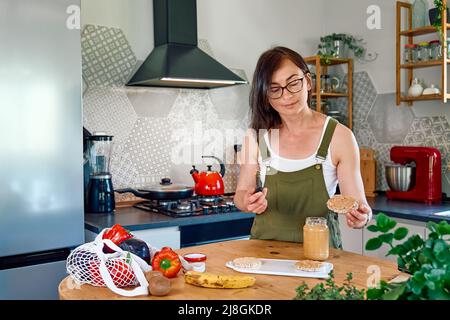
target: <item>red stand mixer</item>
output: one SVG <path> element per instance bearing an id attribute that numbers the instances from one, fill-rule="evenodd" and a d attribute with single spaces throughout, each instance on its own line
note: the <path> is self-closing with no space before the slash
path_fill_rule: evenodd
<path id="1" fill-rule="evenodd" d="M 415 174 L 413 184 L 409 190 L 405 191 L 397 191 L 389 190 L 387 193 L 387 198 L 420 202 L 433 203 L 440 202 L 442 198 L 442 192 L 441 155 L 438 149 L 430 147 L 421 147 L 395 146 L 390 151 L 390 157 L 393 162 L 398 165 L 407 165 L 414 161 L 415 165 Z M 396 178 L 389 177 L 388 166 L 386 166 L 386 178 L 392 190 L 391 181 Z"/>

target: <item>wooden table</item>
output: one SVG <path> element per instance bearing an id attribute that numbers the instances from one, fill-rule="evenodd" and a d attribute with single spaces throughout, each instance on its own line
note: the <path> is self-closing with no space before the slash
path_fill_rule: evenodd
<path id="1" fill-rule="evenodd" d="M 252 274 L 256 279 L 255 286 L 243 289 L 212 289 L 193 286 L 185 283 L 181 271 L 177 278 L 172 279 L 172 290 L 168 296 L 163 297 L 145 296 L 131 298 L 136 299 L 212 300 L 280 300 L 284 299 L 291 300 L 296 294 L 295 289 L 304 281 L 311 287 L 324 280 L 295 277 Z M 193 252 L 201 252 L 207 254 L 206 271 L 214 273 L 241 274 L 226 267 L 224 263 L 238 257 L 251 256 L 262 258 L 299 260 L 304 259 L 302 245 L 298 243 L 258 240 L 235 240 L 181 249 L 176 252 L 182 254 Z M 348 272 L 353 272 L 353 284 L 359 288 L 366 288 L 367 279 L 370 275 L 368 271 L 368 266 L 379 266 L 381 279 L 388 281 L 401 274 L 397 269 L 396 264 L 392 262 L 359 255 L 339 250 L 331 249 L 328 261 L 334 264 L 335 283 L 342 284 Z M 75 289 L 70 277 L 66 277 L 59 285 L 59 293 L 60 299 L 67 300 L 96 299 L 130 299 L 115 294 L 107 288 L 84 285 Z"/>

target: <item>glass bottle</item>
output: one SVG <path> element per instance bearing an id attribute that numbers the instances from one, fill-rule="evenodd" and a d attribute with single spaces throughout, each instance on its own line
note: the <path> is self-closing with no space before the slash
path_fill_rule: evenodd
<path id="1" fill-rule="evenodd" d="M 427 7 L 426 3 L 422 0 L 415 0 L 412 7 L 413 14 L 412 25 L 413 28 L 418 28 L 423 27 L 426 25 Z"/>
<path id="2" fill-rule="evenodd" d="M 435 41 L 430 41 L 430 60 L 440 60 L 442 57 L 442 47 L 439 40 L 433 40 Z"/>
<path id="3" fill-rule="evenodd" d="M 303 245 L 304 255 L 306 259 L 317 260 L 322 261 L 328 259 L 329 255 L 329 230 L 326 218 L 320 217 L 307 217 L 306 222 L 303 228 Z"/>

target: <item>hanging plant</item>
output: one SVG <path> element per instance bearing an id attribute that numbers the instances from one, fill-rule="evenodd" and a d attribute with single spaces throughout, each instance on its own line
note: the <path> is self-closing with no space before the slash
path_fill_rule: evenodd
<path id="1" fill-rule="evenodd" d="M 444 5 L 442 0 L 434 0 L 435 10 L 436 8 L 437 13 L 436 17 L 432 25 L 436 28 L 436 32 L 438 33 L 441 40 L 441 42 L 445 47 L 446 45 L 446 39 L 444 39 L 444 32 L 442 24 L 442 15 L 443 13 L 447 13 L 447 7 Z M 430 21 L 431 19 L 431 13 L 430 15 Z M 433 10 L 432 8 L 430 11 Z"/>
<path id="2" fill-rule="evenodd" d="M 320 38 L 320 42 L 318 46 L 318 54 L 323 64 L 330 64 L 330 58 L 346 58 L 346 54 L 345 51 L 348 50 L 352 51 L 355 58 L 360 59 L 364 58 L 365 50 L 365 43 L 362 38 L 357 38 L 351 35 L 342 33 L 332 33 L 334 34 L 327 35 Z"/>

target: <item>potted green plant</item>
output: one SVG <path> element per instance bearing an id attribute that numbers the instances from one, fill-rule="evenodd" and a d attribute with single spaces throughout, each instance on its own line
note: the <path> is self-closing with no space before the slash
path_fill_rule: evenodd
<path id="1" fill-rule="evenodd" d="M 441 27 L 442 23 L 442 12 L 444 12 L 444 5 L 442 0 L 434 0 L 434 3 L 435 7 L 430 9 L 429 10 L 429 16 L 430 24 L 433 26 L 437 27 Z M 448 22 L 449 12 L 448 8 L 446 8 L 447 14 L 447 20 Z"/>
<path id="2" fill-rule="evenodd" d="M 365 51 L 364 44 L 365 44 L 362 38 L 357 38 L 351 35 L 343 33 L 332 33 L 332 34 L 324 36 L 320 38 L 320 42 L 318 46 L 318 54 L 321 58 L 325 64 L 329 64 L 329 58 L 348 58 L 348 51 L 352 51 L 354 56 L 357 58 L 363 58 Z"/>
<path id="3" fill-rule="evenodd" d="M 366 250 L 377 250 L 384 244 L 390 245 L 390 249 L 387 255 L 397 255 L 398 268 L 410 274 L 409 280 L 393 283 L 380 281 L 379 287 L 366 290 L 357 288 L 351 284 L 352 275 L 348 273 L 346 283 L 341 286 L 336 285 L 332 271 L 329 278 L 325 283 L 319 283 L 310 289 L 305 282 L 296 288 L 296 295 L 293 300 L 360 300 L 364 299 L 373 300 L 450 300 L 450 226 L 445 220 L 439 223 L 429 222 L 426 227 L 430 232 L 426 241 L 417 235 L 413 235 L 406 239 L 409 230 L 403 227 L 395 228 L 398 223 L 380 212 L 376 219 L 376 224 L 368 227 L 369 231 L 382 233 L 376 237 L 369 240 L 366 244 Z M 401 243 L 394 245 L 393 240 L 405 240 Z"/>
<path id="4" fill-rule="evenodd" d="M 379 288 L 372 288 L 367 291 L 367 299 L 396 300 L 450 300 L 450 226 L 446 221 L 442 221 L 438 224 L 433 222 L 427 222 L 427 228 L 430 232 L 426 240 L 422 239 L 419 235 L 412 235 L 402 243 L 394 245 L 392 241 L 405 239 L 408 233 L 408 229 L 401 227 L 394 230 L 396 226 L 396 221 L 391 219 L 383 214 L 378 214 L 376 220 L 376 224 L 368 227 L 367 229 L 372 232 L 380 232 L 380 235 L 369 240 L 365 245 L 366 250 L 376 250 L 384 244 L 390 245 L 390 249 L 387 255 L 396 255 L 399 269 L 412 275 L 408 280 L 402 282 L 390 284 L 381 280 Z"/>

